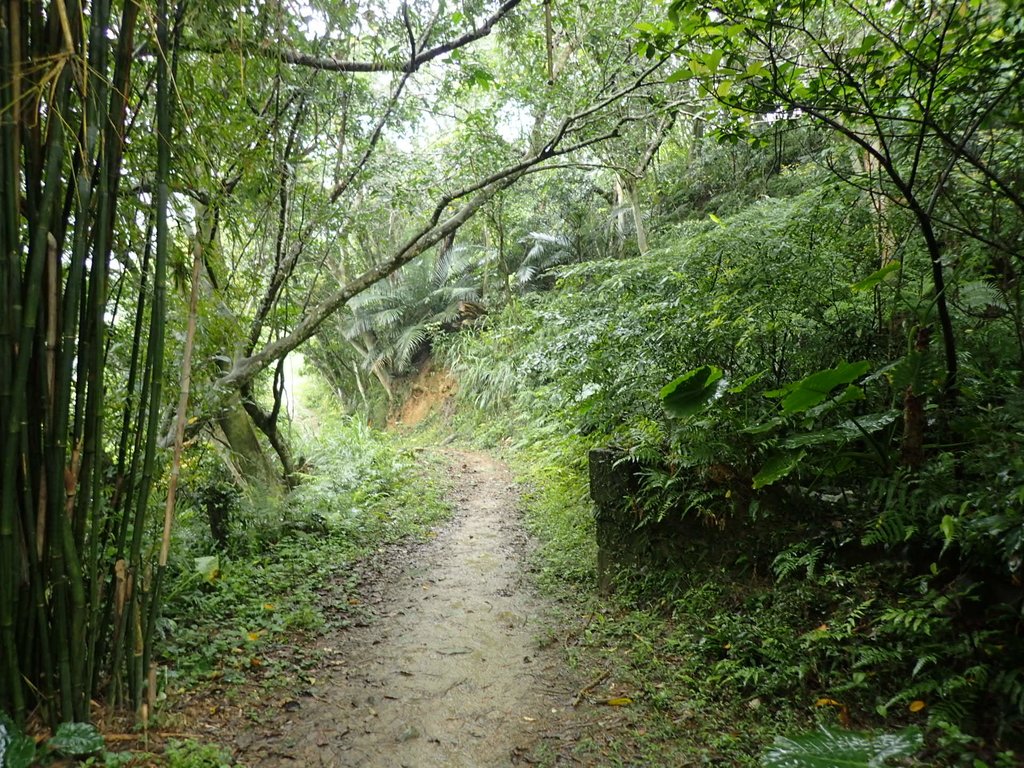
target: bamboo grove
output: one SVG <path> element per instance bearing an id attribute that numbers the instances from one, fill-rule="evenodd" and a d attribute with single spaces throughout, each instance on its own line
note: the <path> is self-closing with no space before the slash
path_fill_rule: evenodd
<path id="1" fill-rule="evenodd" d="M 36 707 L 50 720 L 87 720 L 95 696 L 144 707 L 158 602 L 153 598 L 145 535 L 156 468 L 164 360 L 165 282 L 168 253 L 168 188 L 172 97 L 166 4 L 96 1 L 87 10 L 75 0 L 48 3 L 5 0 L 0 17 L 0 201 L 0 422 L 2 446 L 0 492 L 0 707 L 22 720 Z M 148 167 L 125 165 L 129 141 L 153 143 Z M 110 325 L 114 317 L 135 319 L 124 332 L 131 345 L 113 343 Z M 107 365 L 114 354 L 127 364 Z"/>

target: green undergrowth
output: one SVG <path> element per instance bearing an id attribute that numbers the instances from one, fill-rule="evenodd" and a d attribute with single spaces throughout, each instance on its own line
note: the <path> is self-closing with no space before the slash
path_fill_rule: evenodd
<path id="1" fill-rule="evenodd" d="M 707 628 L 718 625 L 723 617 L 735 617 L 720 573 L 698 568 L 685 575 L 680 573 L 622 575 L 611 597 L 597 596 L 596 551 L 593 508 L 588 496 L 585 442 L 574 436 L 558 439 L 549 434 L 518 444 L 508 453 L 526 489 L 524 496 L 528 528 L 538 541 L 537 563 L 541 584 L 573 619 L 564 624 L 570 628 L 560 641 L 566 649 L 567 660 L 583 681 L 602 679 L 590 695 L 595 700 L 624 696 L 630 702 L 618 709 L 614 726 L 585 733 L 574 748 L 575 757 L 608 765 L 756 765 L 759 753 L 775 734 L 805 725 L 813 715 L 790 703 L 767 700 L 709 674 Z"/>
<path id="2" fill-rule="evenodd" d="M 1024 714 L 1019 579 L 1021 538 L 1020 398 L 991 372 L 1013 360 L 1014 350 L 969 309 L 983 282 L 963 280 L 953 321 L 965 332 L 964 389 L 955 416 L 959 446 L 927 441 L 915 455 L 903 429 L 904 410 L 922 402 L 932 415 L 940 352 L 921 349 L 916 322 L 927 322 L 929 307 L 914 241 L 908 240 L 901 286 L 888 282 L 893 267 L 874 274 L 872 235 L 861 199 L 825 186 L 788 199 L 763 201 L 722 222 L 685 223 L 642 259 L 592 262 L 563 269 L 555 289 L 518 298 L 475 331 L 444 340 L 435 349 L 459 380 L 460 409 L 452 424 L 467 438 L 508 451 L 526 485 L 529 526 L 538 538 L 541 580 L 584 619 L 565 644 L 586 677 L 604 670 L 629 702 L 618 716 L 631 727 L 594 732 L 578 748 L 607 764 L 758 765 L 777 737 L 823 734 L 777 744 L 776 753 L 841 743 L 868 745 L 857 733 L 890 734 L 918 754 L 901 764 L 983 767 L 1018 764 Z M 623 569 L 612 597 L 597 599 L 593 508 L 588 498 L 587 451 L 610 446 L 641 478 L 627 505 L 639 528 L 659 531 L 659 550 L 637 568 Z M 922 428 L 930 438 L 944 428 L 937 416 Z"/>
<path id="3" fill-rule="evenodd" d="M 166 686 L 179 694 L 213 682 L 243 691 L 246 685 L 272 686 L 283 680 L 301 685 L 316 662 L 315 653 L 301 640 L 347 624 L 362 610 L 356 595 L 360 578 L 352 563 L 373 553 L 385 543 L 423 534 L 449 513 L 434 482 L 393 439 L 354 420 L 335 415 L 324 420 L 302 446 L 308 461 L 299 486 L 282 498 L 236 499 L 232 511 L 232 533 L 227 550 L 217 550 L 198 511 L 185 510 L 174 551 L 173 576 L 161 624 Z"/>
<path id="4" fill-rule="evenodd" d="M 539 543 L 539 571 L 542 584 L 551 591 L 585 595 L 591 591 L 595 576 L 596 550 L 593 519 L 589 513 L 588 488 L 584 467 L 580 461 L 581 452 L 561 454 L 569 461 L 561 462 L 536 444 L 531 451 L 528 446 L 520 446 L 512 454 L 515 469 L 523 482 L 528 527 Z"/>
<path id="5" fill-rule="evenodd" d="M 550 425 L 530 429 L 522 418 L 504 422 L 466 406 L 446 428 L 481 446 L 499 450 L 511 461 L 522 484 L 527 526 L 538 542 L 535 565 L 542 587 L 560 603 L 565 630 L 558 640 L 581 681 L 601 679 L 589 698 L 624 697 L 629 700 L 604 727 L 586 732 L 573 748 L 574 757 L 610 765 L 760 765 L 775 738 L 831 729 L 828 734 L 886 733 L 911 728 L 927 734 L 926 746 L 907 765 L 1017 766 L 1013 751 L 993 749 L 971 733 L 971 715 L 958 703 L 957 688 L 972 687 L 971 675 L 986 674 L 985 669 L 937 670 L 934 665 L 940 657 L 955 667 L 965 665 L 983 636 L 962 637 L 947 607 L 951 592 L 918 579 L 914 596 L 900 589 L 907 579 L 903 566 L 893 563 L 864 563 L 842 567 L 829 564 L 813 546 L 793 546 L 779 553 L 767 570 L 755 567 L 750 554 L 758 548 L 757 536 L 743 538 L 709 556 L 706 540 L 679 543 L 677 568 L 646 567 L 619 572 L 611 595 L 597 595 L 594 507 L 588 496 L 586 453 L 591 441 Z M 985 653 L 996 656 L 1003 650 L 994 638 Z M 537 753 L 541 765 L 550 757 Z"/>

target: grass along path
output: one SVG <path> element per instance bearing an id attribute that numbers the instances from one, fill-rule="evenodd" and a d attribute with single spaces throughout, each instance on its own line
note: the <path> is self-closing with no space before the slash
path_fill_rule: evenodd
<path id="1" fill-rule="evenodd" d="M 506 466 L 484 455 L 447 448 L 445 452 L 455 517 L 424 544 L 397 549 L 380 566 L 376 577 L 363 583 L 360 597 L 370 603 L 366 621 L 320 639 L 321 664 L 307 673 L 314 683 L 298 697 L 280 703 L 261 725 L 248 728 L 236 737 L 237 758 L 246 765 L 263 768 L 282 765 L 372 767 L 474 767 L 534 764 L 563 751 L 583 714 L 572 707 L 577 685 L 566 678 L 560 650 L 545 646 L 549 606 L 534 591 L 525 577 L 526 539 L 519 524 L 517 489 Z"/>

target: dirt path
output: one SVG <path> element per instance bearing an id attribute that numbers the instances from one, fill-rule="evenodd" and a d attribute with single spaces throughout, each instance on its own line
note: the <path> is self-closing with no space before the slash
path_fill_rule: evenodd
<path id="1" fill-rule="evenodd" d="M 238 739 L 242 761 L 251 766 L 339 766 L 367 768 L 479 768 L 534 763 L 538 740 L 562 733 L 575 714 L 571 705 L 575 683 L 565 680 L 558 651 L 543 648 L 548 609 L 524 579 L 525 538 L 518 521 L 516 488 L 506 467 L 481 454 L 450 450 L 444 455 L 450 466 L 455 517 L 430 543 L 408 550 L 403 562 L 389 564 L 376 584 L 373 614 L 364 625 L 324 639 L 327 660 L 310 695 L 294 702 L 287 714 L 270 717 L 266 731 L 255 739 L 251 733 Z"/>

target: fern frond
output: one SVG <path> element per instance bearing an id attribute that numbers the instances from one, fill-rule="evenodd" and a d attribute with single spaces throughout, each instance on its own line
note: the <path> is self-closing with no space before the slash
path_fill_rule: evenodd
<path id="1" fill-rule="evenodd" d="M 817 566 L 824 552 L 823 548 L 820 544 L 812 547 L 805 543 L 800 543 L 789 548 L 778 555 L 773 562 L 772 569 L 776 576 L 777 580 L 781 581 L 799 570 L 804 568 L 806 578 L 810 579 L 814 577 Z"/>
<path id="2" fill-rule="evenodd" d="M 864 546 L 881 545 L 889 547 L 905 543 L 911 539 L 917 532 L 917 527 L 913 524 L 907 523 L 902 520 L 899 514 L 885 514 L 876 520 L 874 527 L 863 535 L 861 541 Z"/>
<path id="3" fill-rule="evenodd" d="M 1018 668 L 1004 670 L 998 673 L 992 682 L 991 688 L 1009 702 L 1017 712 L 1024 714 L 1024 672 Z"/>
<path id="4" fill-rule="evenodd" d="M 912 677 L 916 677 L 925 667 L 936 664 L 938 661 L 937 655 L 930 653 L 921 656 L 917 659 L 911 674 Z"/>

